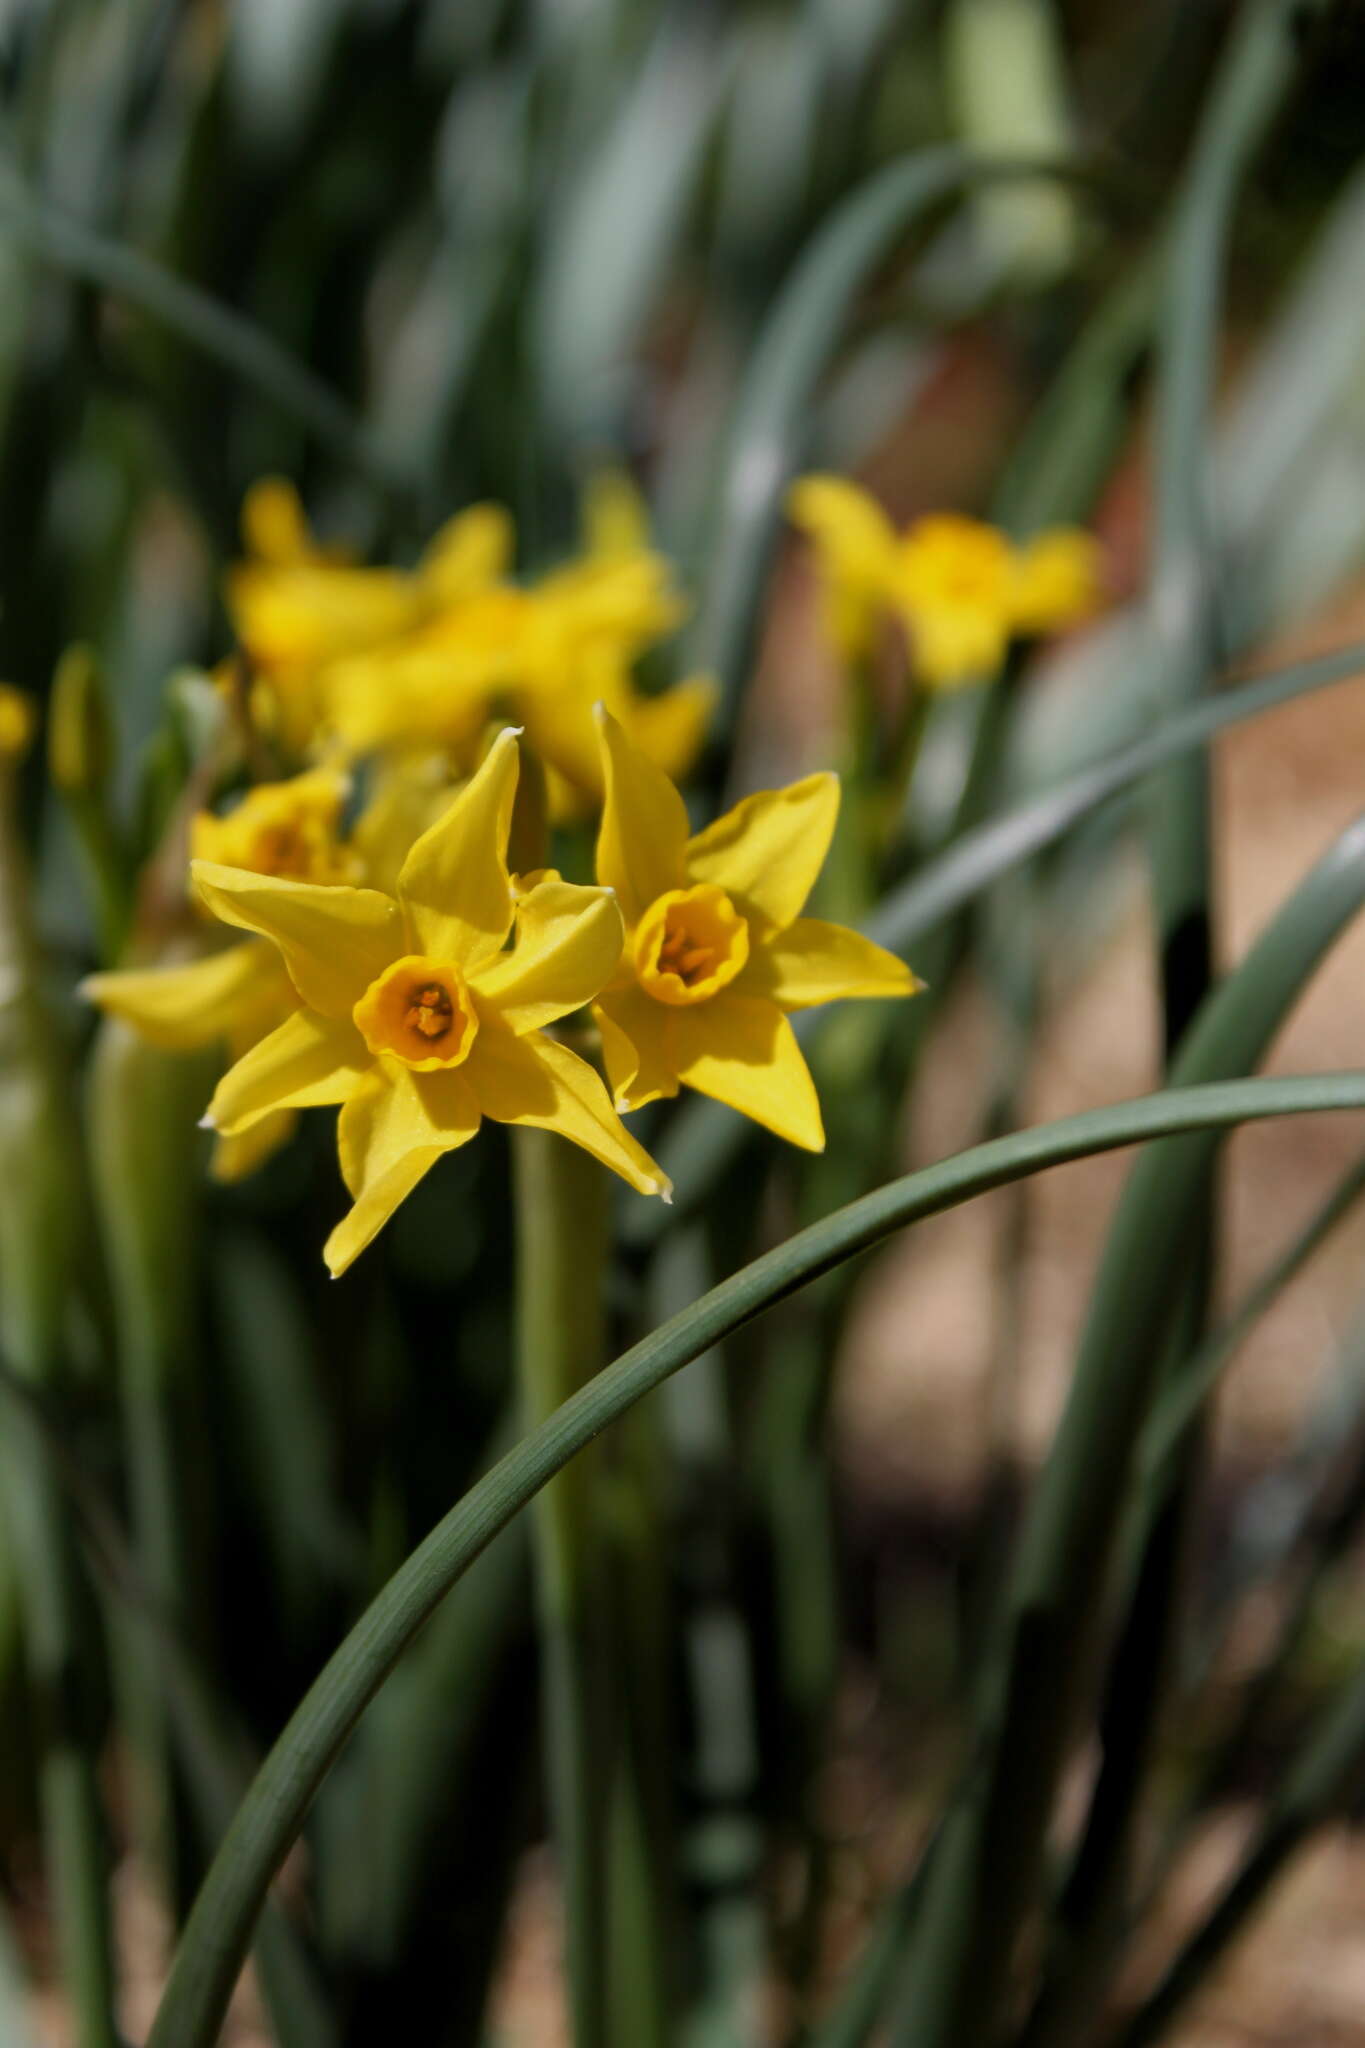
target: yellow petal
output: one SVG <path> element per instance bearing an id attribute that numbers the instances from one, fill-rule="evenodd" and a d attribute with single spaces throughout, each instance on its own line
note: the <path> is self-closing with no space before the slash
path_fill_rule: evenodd
<path id="1" fill-rule="evenodd" d="M 823 772 L 779 790 L 754 793 L 692 839 L 685 850 L 688 880 L 718 884 L 738 903 L 745 915 L 781 929 L 799 916 L 826 857 L 838 815 L 840 792 L 837 775 Z"/>
<path id="2" fill-rule="evenodd" d="M 827 474 L 813 474 L 797 480 L 787 496 L 788 518 L 812 539 L 829 576 L 866 596 L 883 590 L 894 572 L 897 558 L 897 535 L 885 512 L 870 493 L 845 478 Z"/>
<path id="3" fill-rule="evenodd" d="M 297 1126 L 298 1114 L 294 1110 L 269 1113 L 247 1129 L 233 1136 L 220 1135 L 214 1144 L 210 1168 L 211 1178 L 222 1184 L 235 1183 L 256 1170 L 291 1138 Z"/>
<path id="4" fill-rule="evenodd" d="M 633 743 L 670 778 L 679 781 L 689 774 L 702 748 L 719 694 L 714 677 L 699 675 L 684 680 L 654 697 L 636 693 L 630 700 L 625 721 L 627 732 Z"/>
<path id="5" fill-rule="evenodd" d="M 654 1100 L 676 1096 L 679 1085 L 668 1047 L 668 1008 L 634 985 L 605 992 L 592 1011 L 601 1031 L 604 1063 L 618 1109 L 637 1109 Z"/>
<path id="6" fill-rule="evenodd" d="M 825 1147 L 822 1120 L 813 1080 L 788 1021 L 775 1003 L 737 996 L 727 991 L 708 1003 L 674 1013 L 670 1020 L 670 1037 L 682 1082 L 737 1110 L 798 1146 L 817 1152 Z"/>
<path id="7" fill-rule="evenodd" d="M 1015 631 L 1024 634 L 1044 634 L 1060 630 L 1090 616 L 1103 601 L 1102 553 L 1094 537 L 1078 529 L 1060 528 L 1046 531 L 1024 546 L 1018 555 L 1013 594 L 1013 622 Z"/>
<path id="8" fill-rule="evenodd" d="M 442 816 L 457 792 L 444 753 L 396 754 L 376 764 L 372 773 L 368 800 L 351 833 L 351 844 L 361 862 L 365 881 L 382 891 L 394 896 L 403 861 L 418 838 Z"/>
<path id="9" fill-rule="evenodd" d="M 671 1195 L 670 1182 L 622 1124 L 595 1069 L 556 1041 L 538 1032 L 519 1038 L 504 1029 L 482 1030 L 464 1071 L 484 1113 L 497 1121 L 553 1130 L 586 1150 L 641 1193 Z"/>
<path id="10" fill-rule="evenodd" d="M 284 880 L 195 860 L 190 870 L 198 893 L 211 912 L 225 923 L 258 933 L 274 941 L 304 1002 L 326 1016 L 345 1017 L 364 990 L 403 949 L 402 917 L 395 902 L 374 890 Z"/>
<path id="11" fill-rule="evenodd" d="M 254 1005 L 261 987 L 279 980 L 278 961 L 272 950 L 256 941 L 247 941 L 200 959 L 170 966 L 110 971 L 89 976 L 80 984 L 79 993 L 107 1013 L 121 1017 L 151 1043 L 169 1049 L 192 1049 L 228 1036 L 242 1007 Z"/>
<path id="12" fill-rule="evenodd" d="M 476 1134 L 481 1119 L 472 1093 L 458 1073 L 416 1074 L 394 1062 L 374 1067 L 343 1108 L 337 1133 L 343 1176 L 354 1198 L 353 1207 L 328 1237 L 323 1256 L 334 1278 L 340 1276 L 372 1239 L 442 1153 L 460 1147 Z"/>
<path id="13" fill-rule="evenodd" d="M 228 1135 L 235 1135 L 277 1110 L 334 1105 L 346 1101 L 373 1062 L 359 1034 L 349 1022 L 330 1019 L 300 1008 L 241 1057 L 220 1080 L 204 1122 Z"/>
<path id="14" fill-rule="evenodd" d="M 1007 616 L 969 607 L 923 605 L 905 610 L 910 631 L 912 664 L 918 677 L 931 689 L 948 689 L 992 680 L 1001 670 L 1008 650 L 1011 624 Z"/>
<path id="15" fill-rule="evenodd" d="M 428 547 L 419 566 L 419 576 L 429 599 L 440 604 L 455 603 L 488 588 L 505 576 L 511 565 L 515 543 L 515 527 L 511 514 L 502 506 L 492 502 L 472 505 L 442 525 Z"/>
<path id="16" fill-rule="evenodd" d="M 652 901 L 683 882 L 683 858 L 689 830 L 685 805 L 669 778 L 630 743 L 618 722 L 604 709 L 599 712 L 600 741 L 603 753 L 605 801 L 597 845 L 597 879 L 616 891 L 627 925 L 634 925 Z"/>
<path id="17" fill-rule="evenodd" d="M 408 926 L 408 949 L 470 968 L 500 949 L 511 925 L 513 905 L 506 859 L 511 816 L 518 775 L 516 733 L 507 729 L 499 734 L 479 770 L 433 825 L 417 841 L 406 858 L 399 877 L 398 891 Z"/>
<path id="18" fill-rule="evenodd" d="M 624 932 L 618 905 L 609 891 L 571 885 L 556 877 L 539 882 L 516 905 L 516 946 L 485 963 L 473 977 L 472 986 L 483 1003 L 490 1004 L 518 1036 L 538 1028 L 590 1002 L 612 977 L 619 962 Z"/>
<path id="19" fill-rule="evenodd" d="M 769 997 L 786 1009 L 799 1009 L 842 999 L 905 996 L 915 993 L 921 985 L 905 962 L 852 929 L 820 920 L 801 918 L 754 949 L 735 992 Z"/>
<path id="20" fill-rule="evenodd" d="M 598 472 L 589 478 L 583 493 L 582 517 L 585 552 L 590 556 L 604 560 L 627 558 L 648 549 L 650 536 L 648 516 L 644 501 L 630 476 L 624 470 L 611 469 Z"/>
<path id="21" fill-rule="evenodd" d="M 242 537 L 248 553 L 259 561 L 276 566 L 286 566 L 305 562 L 316 555 L 317 550 L 296 490 L 291 482 L 276 476 L 266 476 L 252 485 L 244 498 L 241 516 Z"/>

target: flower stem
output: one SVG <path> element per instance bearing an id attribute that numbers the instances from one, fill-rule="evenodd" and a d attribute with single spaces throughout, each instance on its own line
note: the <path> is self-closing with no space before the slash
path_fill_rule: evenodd
<path id="1" fill-rule="evenodd" d="M 566 1954 L 573 2039 L 579 2048 L 595 2048 L 607 2038 L 607 1891 L 611 1766 L 604 1602 L 591 1596 L 602 1588 L 602 1544 L 591 1496 L 600 1477 L 601 1446 L 590 1445 L 545 1488 L 536 1501 L 535 1524 L 546 1755 L 552 1820 L 558 1849 L 566 1920 Z M 513 1135 L 517 1219 L 518 1367 L 527 1429 L 538 1427 L 600 1368 L 604 1355 L 604 1265 L 608 1195 L 602 1168 L 585 1153 L 551 1133 L 519 1128 Z"/>

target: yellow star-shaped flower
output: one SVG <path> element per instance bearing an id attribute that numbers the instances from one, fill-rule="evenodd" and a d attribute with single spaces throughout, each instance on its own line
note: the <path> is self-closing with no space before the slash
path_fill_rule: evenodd
<path id="1" fill-rule="evenodd" d="M 599 713 L 606 796 L 597 849 L 597 878 L 615 891 L 627 928 L 622 964 L 595 1004 L 608 1072 L 619 1108 L 636 1108 L 688 1085 L 725 1103 L 800 1146 L 820 1151 L 825 1140 L 815 1086 L 785 1013 L 839 999 L 911 995 L 919 985 L 906 964 L 850 929 L 800 915 L 829 849 L 841 798 L 836 776 L 820 773 L 781 790 L 754 794 L 695 836 L 676 788 L 630 741 L 608 712 Z"/>
<path id="2" fill-rule="evenodd" d="M 215 1092 L 206 1121 L 230 1137 L 283 1110 L 338 1104 L 340 1166 L 354 1205 L 328 1239 L 324 1255 L 334 1275 L 344 1272 L 440 1155 L 471 1140 L 483 1118 L 555 1130 L 588 1151 L 643 1193 L 668 1193 L 667 1179 L 621 1124 L 595 1071 L 542 1028 L 590 1001 L 615 972 L 622 944 L 622 918 L 609 889 L 576 887 L 550 875 L 516 900 L 505 860 L 519 762 L 514 734 L 500 734 L 479 772 L 410 850 L 398 878 L 396 899 L 375 889 L 297 882 L 196 861 L 194 882 L 218 917 L 274 941 L 303 1006 L 233 1066 Z"/>
<path id="3" fill-rule="evenodd" d="M 1001 667 L 1013 638 L 1059 631 L 1090 616 L 1102 602 L 1100 551 L 1092 536 L 1072 528 L 1049 529 L 1021 546 L 987 523 L 953 513 L 935 513 L 917 520 L 899 535 L 873 496 L 845 479 L 817 474 L 798 481 L 789 497 L 789 515 L 812 539 L 824 570 L 827 631 L 844 659 L 864 659 L 882 618 L 898 618 L 909 633 L 914 673 L 932 690 L 990 679 Z"/>

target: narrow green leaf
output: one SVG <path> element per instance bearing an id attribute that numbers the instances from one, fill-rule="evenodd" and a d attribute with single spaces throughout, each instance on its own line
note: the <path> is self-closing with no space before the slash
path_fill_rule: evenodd
<path id="1" fill-rule="evenodd" d="M 408 491 L 413 480 L 397 469 L 333 392 L 252 322 L 143 255 L 71 219 L 32 195 L 14 173 L 0 170 L 0 229 L 6 230 L 45 261 L 127 301 L 217 361 L 308 430 L 322 444 L 386 492 Z"/>
<path id="2" fill-rule="evenodd" d="M 889 1184 L 779 1245 L 639 1342 L 558 1409 L 465 1495 L 387 1583 L 314 1683 L 260 1771 L 193 1907 L 147 2048 L 208 2048 L 216 2035 L 271 1879 L 298 1833 L 314 1796 L 358 1718 L 406 1647 L 450 1588 L 496 1535 L 581 1448 L 673 1373 L 769 1307 L 897 1230 L 1034 1172 L 1102 1151 L 1183 1133 L 1217 1134 L 1245 1121 L 1280 1115 L 1365 1108 L 1365 1072 L 1230 1082 L 1172 1090 L 990 1142 Z"/>

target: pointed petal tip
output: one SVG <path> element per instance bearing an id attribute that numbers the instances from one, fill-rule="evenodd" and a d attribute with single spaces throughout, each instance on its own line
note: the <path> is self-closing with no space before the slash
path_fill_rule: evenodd
<path id="1" fill-rule="evenodd" d="M 204 1115 L 198 1120 L 198 1128 L 207 1131 L 217 1131 L 218 1127 L 216 1119 L 211 1113 L 206 1111 Z"/>

